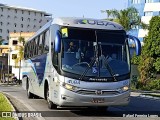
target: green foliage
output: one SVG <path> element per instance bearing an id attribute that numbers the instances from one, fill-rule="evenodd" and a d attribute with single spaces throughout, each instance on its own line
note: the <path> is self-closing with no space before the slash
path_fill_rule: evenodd
<path id="1" fill-rule="evenodd" d="M 154 17 L 150 20 L 149 28 L 148 29 L 149 31 L 148 34 L 149 35 L 144 38 L 144 46 L 143 46 L 140 58 L 139 66 L 138 66 L 140 73 L 140 82 L 145 86 L 147 82 L 152 76 L 152 75 L 157 73 L 160 72 L 160 17 L 156 16 Z"/>
<path id="2" fill-rule="evenodd" d="M 107 13 L 108 20 L 112 20 L 122 25 L 126 31 L 127 31 L 131 30 L 133 25 L 139 25 L 143 28 L 147 28 L 147 25 L 141 22 L 140 15 L 139 17 L 137 9 L 133 7 L 129 7 L 129 8 L 121 10 L 120 11 L 115 9 L 102 11 L 102 13 Z"/>
<path id="3" fill-rule="evenodd" d="M 135 52 L 134 51 L 131 61 L 132 64 L 138 65 L 140 60 L 140 56 L 137 56 Z"/>
<path id="4" fill-rule="evenodd" d="M 18 45 L 16 46 L 16 50 L 20 51 L 18 52 L 18 56 L 15 60 L 15 66 L 17 67 L 19 62 L 22 62 L 21 61 L 24 57 L 24 47 L 25 41 L 24 37 L 21 37 L 21 35 L 18 39 L 19 42 L 23 44 L 22 45 Z M 22 63 L 20 63 L 20 64 L 21 64 Z"/>
<path id="5" fill-rule="evenodd" d="M 156 90 L 160 90 L 160 79 L 156 80 L 150 79 L 152 80 L 149 80 L 145 86 L 141 86 L 141 89 L 144 90 L 150 90 L 148 91 Z"/>
<path id="6" fill-rule="evenodd" d="M 11 106 L 8 102 L 4 95 L 1 93 L 0 94 L 0 111 L 1 111 L 5 111 L 3 112 L 8 111 L 13 111 L 12 107 Z M 14 120 L 14 118 L 0 118 L 0 119 L 7 120 Z M 0 112 L 0 117 L 2 113 Z"/>

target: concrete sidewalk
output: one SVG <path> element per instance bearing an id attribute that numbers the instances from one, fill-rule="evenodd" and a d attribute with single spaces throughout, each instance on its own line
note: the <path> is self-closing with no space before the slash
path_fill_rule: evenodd
<path id="1" fill-rule="evenodd" d="M 142 92 L 138 91 L 140 92 L 131 92 L 131 96 L 136 97 L 141 97 L 145 98 L 154 99 L 160 100 L 160 97 L 155 97 L 151 95 L 156 95 L 160 96 L 160 92 L 158 91 L 140 91 Z"/>

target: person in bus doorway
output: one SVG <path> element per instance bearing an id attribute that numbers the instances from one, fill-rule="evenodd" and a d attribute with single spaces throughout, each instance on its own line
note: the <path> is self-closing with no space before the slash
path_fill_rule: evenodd
<path id="1" fill-rule="evenodd" d="M 76 51 L 76 47 L 73 42 L 70 42 L 68 50 L 68 52 L 75 52 Z"/>

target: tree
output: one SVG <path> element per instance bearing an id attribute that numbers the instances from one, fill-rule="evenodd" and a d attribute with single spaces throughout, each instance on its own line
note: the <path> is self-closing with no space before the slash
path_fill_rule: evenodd
<path id="1" fill-rule="evenodd" d="M 148 30 L 149 30 L 148 34 L 144 39 L 144 45 L 142 49 L 142 52 L 140 58 L 140 63 L 138 67 L 140 72 L 140 81 L 144 86 L 147 82 L 147 80 L 151 78 L 153 74 L 160 73 L 160 17 L 158 16 L 154 16 L 156 17 L 152 17 L 152 19 L 150 21 Z"/>
<path id="2" fill-rule="evenodd" d="M 18 54 L 16 59 L 15 60 L 15 66 L 18 66 L 18 62 L 19 64 L 19 81 L 20 79 L 21 64 L 21 61 L 24 57 L 24 47 L 25 41 L 24 37 L 21 37 L 21 35 L 18 39 L 18 41 L 20 44 L 16 46 L 16 50 L 18 50 Z M 20 84 L 20 83 L 19 82 L 19 84 Z"/>
<path id="3" fill-rule="evenodd" d="M 142 22 L 141 23 L 141 19 L 139 15 L 138 16 L 138 12 L 137 9 L 133 7 L 129 7 L 129 8 L 121 10 L 120 11 L 115 9 L 110 10 L 100 11 L 103 13 L 107 13 L 107 19 L 118 23 L 122 25 L 126 31 L 127 31 L 131 30 L 133 25 L 138 25 L 145 29 L 147 28 L 147 25 Z"/>
<path id="4" fill-rule="evenodd" d="M 3 39 L 2 39 L 1 35 L 0 37 L 0 45 L 2 45 L 2 42 L 5 40 Z"/>
<path id="5" fill-rule="evenodd" d="M 15 61 L 16 67 L 18 63 L 23 59 L 24 53 L 24 47 L 25 41 L 24 37 L 19 36 L 21 37 L 18 38 L 18 41 L 20 44 L 16 46 L 16 50 L 18 50 L 18 55 L 16 59 L 15 60 Z"/>

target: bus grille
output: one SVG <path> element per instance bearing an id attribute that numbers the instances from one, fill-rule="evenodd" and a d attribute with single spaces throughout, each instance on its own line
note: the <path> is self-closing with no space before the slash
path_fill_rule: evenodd
<path id="1" fill-rule="evenodd" d="M 120 93 L 117 91 L 103 90 L 99 93 L 98 94 L 97 90 L 79 90 L 75 93 L 86 95 L 116 95 Z"/>

